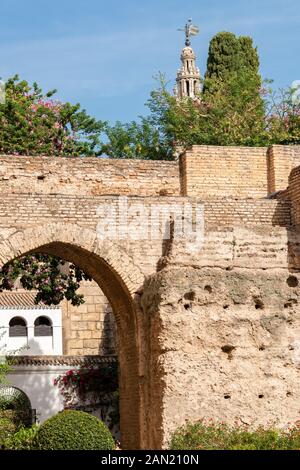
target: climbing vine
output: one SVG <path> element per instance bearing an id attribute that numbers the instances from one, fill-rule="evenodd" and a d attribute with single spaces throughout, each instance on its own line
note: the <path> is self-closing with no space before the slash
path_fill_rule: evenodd
<path id="1" fill-rule="evenodd" d="M 105 394 L 106 395 L 116 392 L 118 388 L 118 372 L 116 364 L 105 364 L 98 368 L 93 368 L 74 370 L 70 370 L 54 379 L 54 385 L 59 387 L 60 392 L 64 400 L 64 408 L 71 408 L 77 405 L 81 402 L 87 402 L 88 400 L 89 405 L 97 406 Z"/>

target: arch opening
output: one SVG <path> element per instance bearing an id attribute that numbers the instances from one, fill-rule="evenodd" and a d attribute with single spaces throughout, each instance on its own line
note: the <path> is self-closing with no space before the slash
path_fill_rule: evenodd
<path id="1" fill-rule="evenodd" d="M 123 449 L 135 449 L 143 447 L 144 435 L 144 415 L 141 379 L 142 358 L 141 349 L 141 326 L 139 316 L 137 315 L 138 307 L 135 297 L 135 290 L 130 275 L 130 265 L 125 270 L 122 262 L 124 258 L 122 253 L 111 245 L 106 249 L 97 242 L 93 244 L 93 248 L 81 246 L 85 243 L 74 243 L 50 240 L 49 243 L 33 246 L 30 242 L 27 251 L 15 245 L 11 257 L 7 257 L 7 262 L 31 253 L 41 253 L 59 257 L 78 266 L 97 283 L 110 303 L 115 317 L 117 328 L 117 346 L 119 365 L 120 420 L 121 434 L 121 444 Z M 53 325 L 43 323 L 33 325 L 37 329 L 43 327 L 49 329 Z M 142 275 L 135 283 L 139 287 Z M 137 269 L 134 265 L 133 271 Z"/>

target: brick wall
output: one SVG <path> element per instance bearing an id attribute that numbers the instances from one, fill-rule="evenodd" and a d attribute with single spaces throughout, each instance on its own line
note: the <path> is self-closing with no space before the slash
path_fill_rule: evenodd
<path id="1" fill-rule="evenodd" d="M 133 223 L 136 209 L 143 207 L 144 211 L 140 219 L 143 224 L 149 224 L 145 234 L 150 236 L 153 221 L 157 219 L 162 239 L 162 233 L 164 226 L 162 217 L 156 219 L 156 208 L 163 210 L 169 208 L 171 214 L 182 214 L 186 204 L 191 204 L 195 207 L 197 203 L 205 207 L 205 225 L 225 225 L 229 226 L 240 225 L 277 225 L 286 226 L 290 225 L 290 200 L 263 199 L 259 200 L 229 198 L 212 198 L 206 201 L 196 198 L 169 197 L 163 198 L 147 198 L 131 197 L 127 200 L 128 214 L 128 224 Z M 71 196 L 62 196 L 58 199 L 55 195 L 8 195 L 1 196 L 0 203 L 1 227 L 16 227 L 23 228 L 62 220 L 67 223 L 74 223 L 86 228 L 96 229 L 97 225 L 101 220 L 105 220 L 107 225 L 114 221 L 114 211 L 109 214 L 100 210 L 102 206 L 118 208 L 119 198 L 111 196 L 101 196 L 90 198 Z M 138 245 L 138 240 L 133 242 L 132 247 Z M 148 214 L 145 220 L 143 215 Z"/>
<path id="2" fill-rule="evenodd" d="M 193 146 L 193 148 L 181 156 L 181 162 L 180 166 L 181 174 L 181 195 L 196 196 L 204 199 L 216 197 L 236 196 L 242 198 L 248 197 L 255 198 L 265 197 L 268 191 L 267 170 L 267 148 L 259 148 L 225 147 L 205 146 Z"/>
<path id="3" fill-rule="evenodd" d="M 181 156 L 180 163 L 176 162 L 88 158 L 0 156 L 0 193 L 18 194 L 22 193 L 37 194 L 62 194 L 94 197 L 102 195 L 171 196 L 195 196 L 205 199 L 217 197 L 262 198 L 277 191 L 286 189 L 288 185 L 288 178 L 292 169 L 300 164 L 300 146 L 282 146 L 276 145 L 269 148 L 200 146 L 194 146 Z"/>
<path id="4" fill-rule="evenodd" d="M 133 160 L 119 160 L 95 158 L 38 157 L 12 156 L 0 156 L 0 193 L 18 193 L 57 194 L 76 194 L 84 196 L 91 196 L 107 194 L 140 195 L 148 196 L 163 195 L 179 195 L 179 171 L 177 162 Z"/>
<path id="5" fill-rule="evenodd" d="M 194 146 L 180 157 L 181 195 L 186 196 L 195 196 L 205 199 L 217 197 L 262 198 L 277 191 L 285 190 L 287 188 L 289 175 L 292 169 L 300 164 L 300 146 L 282 146 L 276 145 L 268 148 L 236 147 Z"/>
<path id="6" fill-rule="evenodd" d="M 269 194 L 286 189 L 288 185 L 289 180 L 289 176 L 293 168 L 294 168 L 300 165 L 300 146 L 294 146 L 274 145 L 269 148 L 268 153 L 268 166 Z"/>
<path id="7" fill-rule="evenodd" d="M 95 281 L 82 281 L 79 291 L 84 297 L 84 304 L 77 307 L 66 301 L 62 302 L 63 324 L 63 334 L 64 354 L 80 356 L 89 355 L 99 355 L 116 354 L 116 346 L 115 339 L 116 335 L 114 315 L 111 307 L 107 299 Z"/>
<path id="8" fill-rule="evenodd" d="M 280 226 L 287 227 L 291 225 L 291 203 L 287 200 L 263 199 L 255 200 L 251 199 L 215 198 L 205 202 L 205 223 L 206 227 L 230 226 Z"/>

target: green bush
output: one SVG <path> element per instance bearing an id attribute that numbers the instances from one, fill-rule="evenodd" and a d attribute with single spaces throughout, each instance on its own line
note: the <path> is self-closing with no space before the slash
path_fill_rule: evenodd
<path id="1" fill-rule="evenodd" d="M 35 447 L 34 441 L 37 433 L 38 427 L 37 425 L 33 425 L 32 427 L 28 428 L 21 427 L 17 432 L 4 441 L 4 449 L 9 450 L 33 450 Z"/>
<path id="2" fill-rule="evenodd" d="M 4 444 L 4 441 L 15 433 L 22 425 L 22 417 L 18 411 L 7 409 L 0 409 L 0 446 Z"/>
<path id="3" fill-rule="evenodd" d="M 0 446 L 2 446 L 7 438 L 8 438 L 12 435 L 13 435 L 16 430 L 16 424 L 8 417 L 3 417 L 0 417 Z"/>
<path id="4" fill-rule="evenodd" d="M 44 450 L 112 450 L 116 447 L 113 438 L 105 424 L 96 417 L 81 411 L 67 410 L 57 414 L 46 421 L 39 427 L 35 437 L 35 445 L 37 449 Z"/>
<path id="5" fill-rule="evenodd" d="M 286 430 L 278 430 L 271 428 L 264 428 L 260 427 L 255 430 L 251 430 L 244 426 L 230 426 L 223 423 L 216 423 L 200 421 L 194 424 L 190 424 L 177 430 L 172 436 L 170 446 L 172 450 L 300 450 L 300 428 L 298 424 L 293 427 Z"/>

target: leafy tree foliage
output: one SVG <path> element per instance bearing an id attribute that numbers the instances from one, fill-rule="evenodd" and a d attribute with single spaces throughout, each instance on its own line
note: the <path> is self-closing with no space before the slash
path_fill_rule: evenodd
<path id="1" fill-rule="evenodd" d="M 266 94 L 267 107 L 266 120 L 266 126 L 270 144 L 300 144 L 300 88 L 291 88 L 289 89 L 281 89 L 275 93 L 270 89 Z"/>
<path id="2" fill-rule="evenodd" d="M 108 143 L 102 145 L 102 152 L 110 158 L 125 158 L 130 159 L 135 158 L 149 160 L 168 160 L 172 158 L 172 150 L 168 145 L 164 137 L 153 123 L 150 118 L 141 118 L 139 122 L 134 121 L 124 124 L 118 122 L 113 126 L 107 125 L 105 130 L 108 139 Z"/>
<path id="3" fill-rule="evenodd" d="M 83 156 L 98 156 L 101 151 L 100 135 L 104 127 L 104 123 L 87 115 L 86 111 L 81 109 L 79 104 L 73 105 L 69 103 L 63 103 L 53 99 L 56 89 L 44 94 L 35 82 L 31 87 L 26 80 L 20 80 L 17 75 L 7 81 L 5 89 L 5 102 L 0 105 L 0 153 L 20 155 Z"/>
<path id="4" fill-rule="evenodd" d="M 244 70 L 255 75 L 258 87 L 261 83 L 261 78 L 259 72 L 259 59 L 257 49 L 253 47 L 253 42 L 251 38 L 246 36 L 236 37 L 233 33 L 227 32 L 221 32 L 212 38 L 209 48 L 205 80 L 216 80 L 216 82 L 221 82 L 225 80 L 233 74 L 238 73 Z M 209 82 L 204 85 L 209 87 Z"/>
<path id="5" fill-rule="evenodd" d="M 259 71 L 259 60 L 257 49 L 253 47 L 253 40 L 249 37 L 236 37 L 233 33 L 220 32 L 210 42 L 203 93 L 203 100 L 209 105 L 215 126 L 209 128 L 212 141 L 220 145 L 264 145 L 266 141 L 264 115 L 265 117 L 265 104 L 261 94 L 262 86 L 262 81 Z"/>
<path id="6" fill-rule="evenodd" d="M 34 254 L 19 258 L 5 265 L 0 273 L 0 290 L 12 290 L 17 280 L 19 281 L 24 289 L 29 290 L 36 290 L 37 294 L 35 300 L 36 304 L 41 303 L 48 305 L 57 305 L 64 299 L 70 300 L 73 306 L 78 306 L 84 302 L 83 296 L 77 292 L 83 279 L 91 280 L 81 269 L 74 265 L 67 263 L 59 258 L 42 254 Z"/>
<path id="7" fill-rule="evenodd" d="M 137 158 L 172 159 L 181 151 L 193 145 L 215 145 L 266 146 L 274 143 L 283 144 L 295 144 L 300 142 L 300 103 L 294 99 L 296 90 L 284 90 L 274 93 L 270 87 L 270 81 L 266 80 L 263 82 L 259 72 L 259 56 L 251 38 L 242 36 L 238 37 L 228 32 L 223 32 L 216 35 L 210 42 L 207 67 L 202 94 L 195 100 L 188 98 L 177 100 L 168 90 L 168 84 L 162 74 L 158 77 L 159 87 L 151 93 L 148 105 L 151 114 L 140 123 L 134 122 L 126 125 L 119 123 L 107 131 L 109 156 Z M 143 127 L 143 123 L 147 123 L 147 127 Z"/>

